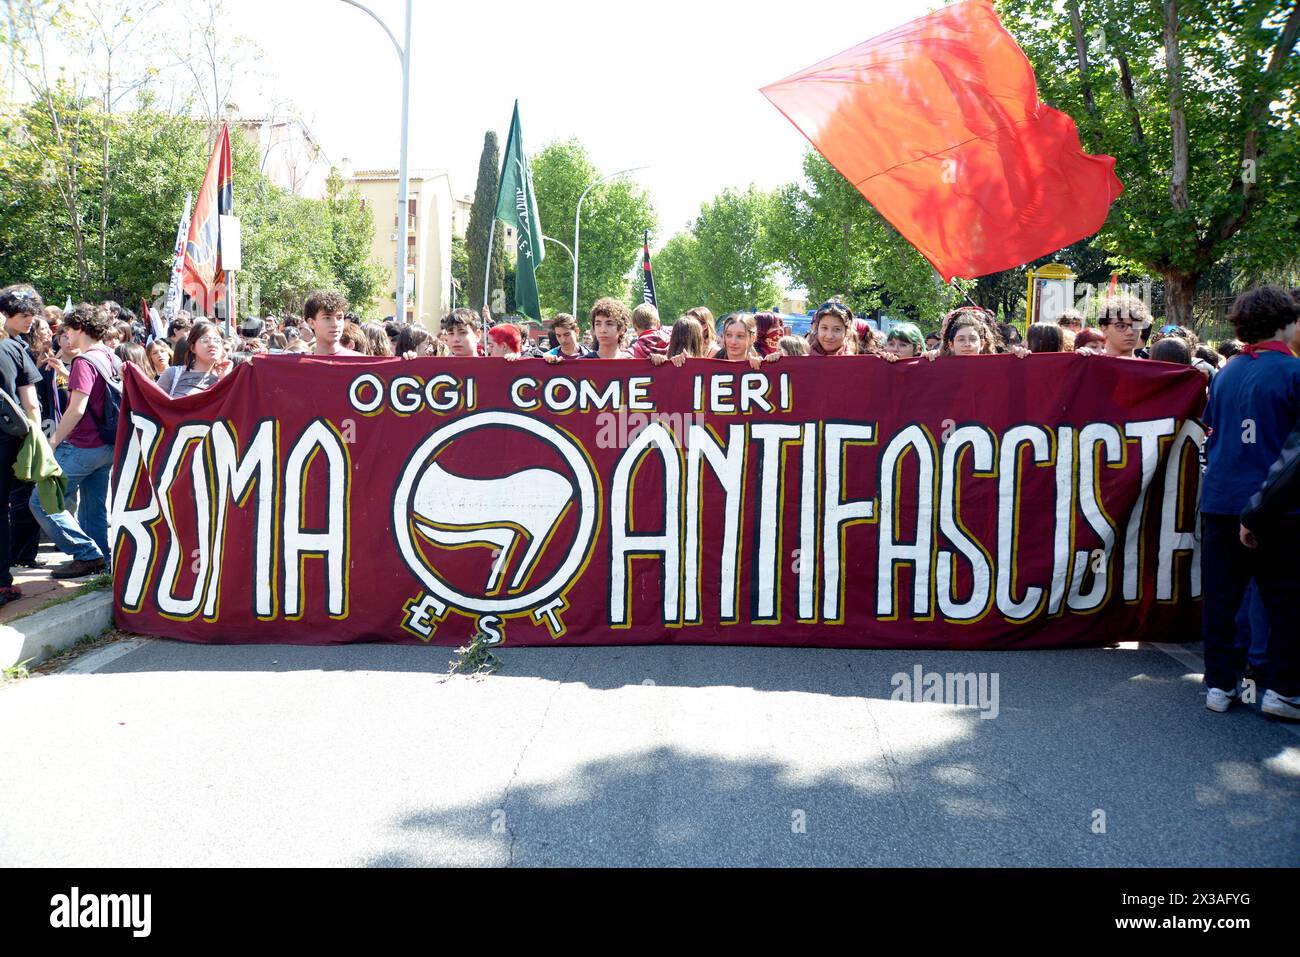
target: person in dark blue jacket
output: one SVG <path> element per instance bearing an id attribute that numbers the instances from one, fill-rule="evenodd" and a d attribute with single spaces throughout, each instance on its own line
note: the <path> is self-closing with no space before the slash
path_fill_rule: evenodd
<path id="1" fill-rule="evenodd" d="M 1246 650 L 1235 641 L 1235 619 L 1250 581 L 1254 580 L 1270 624 L 1262 679 L 1266 689 L 1260 711 L 1276 717 L 1300 721 L 1300 607 L 1292 597 L 1300 560 L 1300 507 L 1276 512 L 1252 547 L 1242 541 L 1242 514 L 1265 481 L 1300 419 L 1300 363 L 1291 346 L 1300 335 L 1300 307 L 1288 292 L 1274 286 L 1263 286 L 1239 296 L 1229 317 L 1243 346 L 1241 354 L 1229 361 L 1211 385 L 1205 421 L 1209 429 L 1200 505 L 1202 521 L 1201 572 L 1204 585 L 1203 624 L 1207 694 L 1206 707 L 1215 712 L 1225 712 L 1239 695 L 1238 684 L 1246 663 Z"/>

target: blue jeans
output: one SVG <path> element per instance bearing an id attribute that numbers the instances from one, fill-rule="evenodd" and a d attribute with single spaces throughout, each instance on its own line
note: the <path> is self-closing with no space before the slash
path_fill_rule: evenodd
<path id="1" fill-rule="evenodd" d="M 31 511 L 42 528 L 58 548 L 78 561 L 91 561 L 109 556 L 107 499 L 114 449 L 111 445 L 83 448 L 63 442 L 55 451 L 55 458 L 67 477 L 67 498 L 80 489 L 79 503 L 76 517 L 66 511 L 51 515 L 44 510 L 34 490 L 30 500 Z"/>
<path id="2" fill-rule="evenodd" d="M 1268 615 L 1258 591 L 1258 587 L 1252 578 L 1246 592 L 1236 618 L 1237 634 L 1236 641 L 1239 646 L 1248 646 L 1248 662 L 1257 669 L 1262 669 L 1264 664 L 1269 631 Z"/>

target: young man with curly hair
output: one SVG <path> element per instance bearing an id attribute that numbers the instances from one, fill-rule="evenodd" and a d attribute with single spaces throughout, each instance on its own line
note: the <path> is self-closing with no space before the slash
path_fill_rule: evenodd
<path id="1" fill-rule="evenodd" d="M 316 291 L 309 294 L 304 309 L 304 319 L 314 336 L 312 354 L 320 356 L 360 356 L 358 352 L 341 343 L 347 322 L 346 317 L 349 307 L 347 299 L 339 293 L 330 291 Z"/>
<path id="2" fill-rule="evenodd" d="M 50 442 L 57 461 L 67 477 L 67 497 L 80 490 L 77 516 L 66 511 L 52 514 L 46 512 L 35 491 L 30 500 L 31 511 L 52 542 L 73 559 L 50 573 L 56 579 L 76 578 L 106 570 L 109 556 L 107 498 L 114 445 L 100 437 L 100 425 L 104 419 L 109 376 L 121 384 L 121 361 L 102 343 L 114 326 L 108 309 L 82 302 L 64 315 L 64 325 L 69 346 L 77 352 L 68 373 L 68 405 Z"/>
<path id="3" fill-rule="evenodd" d="M 1228 317 L 1243 345 L 1242 354 L 1230 361 L 1212 382 L 1204 420 L 1209 430 L 1201 492 L 1203 615 L 1207 709 L 1225 712 L 1238 697 L 1238 684 L 1246 663 L 1246 648 L 1236 646 L 1234 621 L 1252 577 L 1269 620 L 1261 708 L 1265 714 L 1300 721 L 1300 608 L 1294 600 L 1296 569 L 1300 563 L 1300 508 L 1276 515 L 1265 525 L 1253 528 L 1255 547 L 1242 542 L 1240 515 L 1260 489 L 1300 416 L 1300 361 L 1290 349 L 1300 330 L 1300 308 L 1287 292 L 1275 286 L 1262 286 L 1238 297 Z"/>
<path id="4" fill-rule="evenodd" d="M 619 300 L 607 297 L 599 299 L 593 304 L 590 315 L 591 326 L 597 345 L 595 358 L 632 358 L 632 353 L 623 347 L 623 341 L 631 320 L 631 316 L 626 306 Z"/>
<path id="5" fill-rule="evenodd" d="M 1104 354 L 1109 356 L 1134 358 L 1141 343 L 1141 332 L 1150 327 L 1152 319 L 1149 309 L 1141 299 L 1132 295 L 1118 295 L 1105 298 L 1101 303 L 1096 320 L 1104 338 Z"/>

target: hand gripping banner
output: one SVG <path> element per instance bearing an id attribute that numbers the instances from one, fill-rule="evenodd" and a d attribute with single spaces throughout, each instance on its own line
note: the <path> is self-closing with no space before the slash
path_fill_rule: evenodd
<path id="1" fill-rule="evenodd" d="M 1166 364 L 1070 354 L 914 360 L 891 365 L 876 357 L 790 357 L 753 372 L 746 364 L 691 359 L 682 368 L 590 359 L 557 365 L 489 359 L 349 359 L 275 355 L 255 358 L 207 391 L 172 401 L 129 364 L 114 474 L 112 541 L 117 624 L 127 630 L 199 642 L 338 643 L 371 641 L 459 645 L 476 633 L 514 645 L 687 643 L 900 648 L 1048 648 L 1143 640 L 1195 640 L 1201 587 L 1195 526 L 1205 381 L 1199 372 Z"/>

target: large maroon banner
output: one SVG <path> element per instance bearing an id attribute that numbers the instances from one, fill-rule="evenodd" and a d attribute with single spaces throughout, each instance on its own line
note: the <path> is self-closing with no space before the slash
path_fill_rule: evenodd
<path id="1" fill-rule="evenodd" d="M 745 364 L 695 359 L 678 368 L 626 360 L 587 360 L 551 366 L 536 360 L 258 357 L 208 391 L 172 401 L 129 365 L 113 487 L 114 584 L 119 627 L 199 642 L 388 642 L 462 644 L 476 632 L 514 645 L 688 643 L 937 648 L 1039 648 L 1195 638 L 1201 581 L 1195 524 L 1205 384 L 1199 371 L 1159 363 L 1060 353 L 887 362 L 875 357 L 789 357 L 754 372 Z"/>

